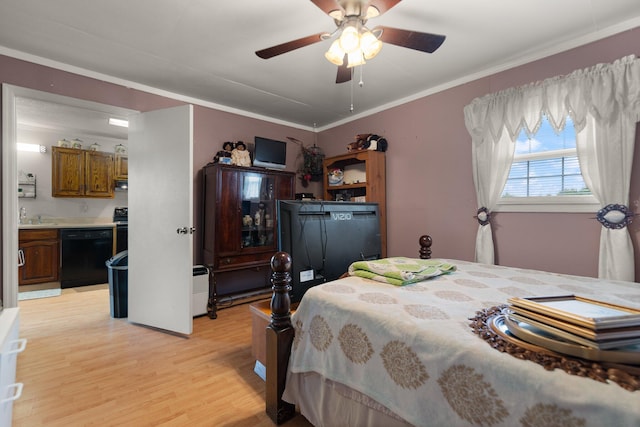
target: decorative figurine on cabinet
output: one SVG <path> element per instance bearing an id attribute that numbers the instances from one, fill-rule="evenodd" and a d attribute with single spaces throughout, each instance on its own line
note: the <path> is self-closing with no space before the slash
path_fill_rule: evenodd
<path id="1" fill-rule="evenodd" d="M 236 145 L 232 142 L 228 141 L 224 142 L 222 150 L 217 152 L 213 160 L 214 163 L 232 164 L 232 152 Z"/>
<path id="2" fill-rule="evenodd" d="M 374 134 L 370 134 L 367 138 L 364 144 L 364 149 L 376 151 L 386 152 L 388 147 L 388 143 L 385 138 Z"/>
<path id="3" fill-rule="evenodd" d="M 386 139 L 378 135 L 372 134 L 357 134 L 356 137 L 356 141 L 352 142 L 347 145 L 347 151 L 350 152 L 366 150 L 378 151 L 385 152 L 388 147 L 388 143 Z"/>
<path id="4" fill-rule="evenodd" d="M 260 202 L 258 206 L 258 210 L 256 212 L 254 216 L 254 223 L 257 228 L 258 232 L 257 239 L 258 239 L 257 244 L 261 245 L 265 245 L 267 238 L 267 234 L 265 229 L 266 219 L 266 207 L 264 203 Z"/>
<path id="5" fill-rule="evenodd" d="M 251 166 L 251 159 L 250 154 L 246 146 L 243 141 L 238 141 L 235 146 L 231 154 L 232 164 L 240 166 Z"/>
<path id="6" fill-rule="evenodd" d="M 261 201 L 258 206 L 258 210 L 256 212 L 254 216 L 254 223 L 257 227 L 262 228 L 264 227 L 266 218 L 265 215 L 265 204 Z"/>
<path id="7" fill-rule="evenodd" d="M 344 182 L 344 173 L 342 169 L 336 168 L 328 172 L 328 182 L 329 186 L 335 186 L 342 185 Z"/>

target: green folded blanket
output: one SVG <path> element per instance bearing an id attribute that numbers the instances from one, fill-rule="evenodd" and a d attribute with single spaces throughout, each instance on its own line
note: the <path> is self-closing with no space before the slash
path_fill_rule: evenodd
<path id="1" fill-rule="evenodd" d="M 398 286 L 401 286 L 421 281 L 444 274 L 450 273 L 456 270 L 456 266 L 437 259 L 415 259 L 403 257 L 393 257 L 370 261 L 358 261 L 351 264 L 348 271 L 349 275 L 362 277 Z"/>

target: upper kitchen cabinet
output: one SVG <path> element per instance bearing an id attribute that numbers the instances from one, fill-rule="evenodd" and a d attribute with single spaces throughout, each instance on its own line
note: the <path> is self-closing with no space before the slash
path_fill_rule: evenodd
<path id="1" fill-rule="evenodd" d="M 53 146 L 52 151 L 52 197 L 77 197 L 114 198 L 114 155 L 110 153 L 78 149 L 57 147 Z"/>
<path id="2" fill-rule="evenodd" d="M 128 179 L 128 156 L 129 155 L 125 154 L 115 153 L 115 180 L 124 180 Z"/>

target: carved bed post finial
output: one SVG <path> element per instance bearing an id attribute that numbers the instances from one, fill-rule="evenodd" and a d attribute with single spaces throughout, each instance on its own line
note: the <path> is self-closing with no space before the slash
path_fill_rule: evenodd
<path id="1" fill-rule="evenodd" d="M 275 424 L 280 424 L 295 416 L 295 406 L 282 400 L 286 379 L 290 351 L 294 336 L 294 330 L 291 322 L 290 303 L 291 278 L 290 273 L 292 262 L 291 257 L 286 252 L 278 252 L 271 259 L 272 276 L 271 280 L 273 292 L 271 302 L 271 321 L 266 330 L 266 386 L 265 390 L 266 412 Z"/>
<path id="2" fill-rule="evenodd" d="M 285 252 L 277 252 L 271 259 L 271 264 L 272 274 L 271 281 L 272 285 L 271 312 L 271 323 L 277 331 L 291 325 L 290 318 L 290 298 L 289 291 L 292 289 L 290 284 L 291 280 L 290 273 L 292 261 L 290 256 Z"/>
<path id="3" fill-rule="evenodd" d="M 427 235 L 422 235 L 419 239 L 420 250 L 419 251 L 421 260 L 422 259 L 430 259 L 431 257 L 431 250 L 432 240 L 431 236 Z"/>

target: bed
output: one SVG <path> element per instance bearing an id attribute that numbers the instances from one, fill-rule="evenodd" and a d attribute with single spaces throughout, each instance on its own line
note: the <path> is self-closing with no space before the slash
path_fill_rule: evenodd
<path id="1" fill-rule="evenodd" d="M 395 286 L 360 277 L 350 276 L 309 289 L 291 317 L 288 296 L 288 254 L 278 253 L 272 260 L 273 277 L 272 320 L 267 330 L 267 373 L 266 410 L 277 425 L 300 412 L 315 426 L 550 426 L 640 426 L 640 352 L 625 352 L 624 364 L 609 360 L 586 361 L 520 342 L 506 331 L 500 319 L 509 298 L 573 294 L 640 309 L 640 284 L 596 279 L 453 260 L 437 260 L 455 267 L 455 271 L 403 286 Z M 420 238 L 422 258 L 428 258 L 430 239 Z"/>

